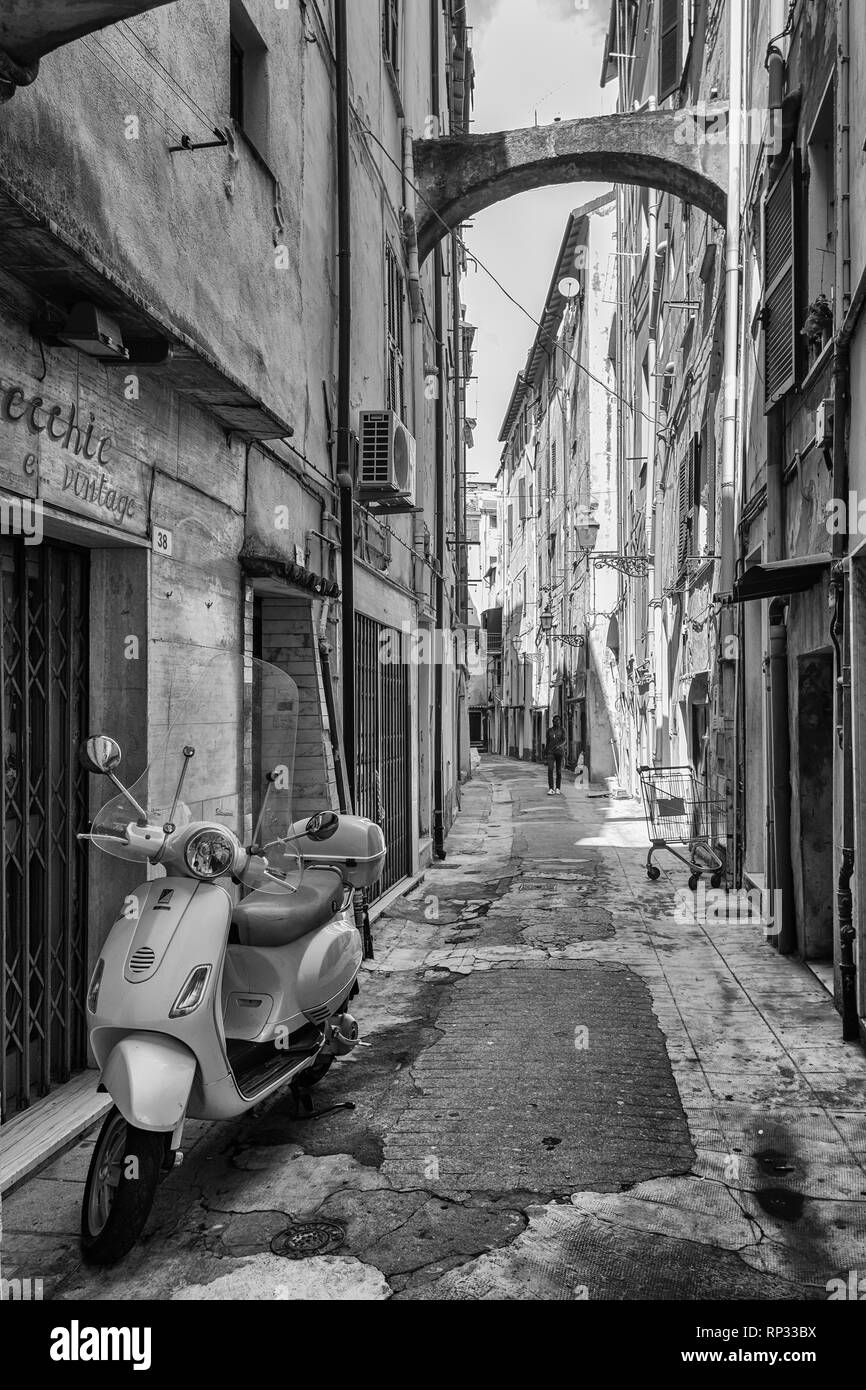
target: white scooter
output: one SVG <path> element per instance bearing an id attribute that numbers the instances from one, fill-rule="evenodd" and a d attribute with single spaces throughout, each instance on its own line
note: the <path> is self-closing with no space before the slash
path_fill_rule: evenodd
<path id="1" fill-rule="evenodd" d="M 301 821 L 290 818 L 298 695 L 297 686 L 283 670 L 228 653 L 216 653 L 182 672 L 186 690 L 169 715 L 164 751 L 128 791 L 116 776 L 122 752 L 112 738 L 90 738 L 80 754 L 87 769 L 108 777 L 121 792 L 98 813 L 86 838 L 108 854 L 151 867 L 147 881 L 127 896 L 96 964 L 86 999 L 91 1045 L 101 1072 L 100 1087 L 115 1101 L 94 1147 L 82 1208 L 82 1251 L 89 1263 L 112 1264 L 128 1252 L 144 1228 L 159 1180 L 178 1162 L 185 1118 L 224 1119 L 240 1115 L 290 1081 L 309 1088 L 358 1043 L 358 1027 L 348 1011 L 364 953 L 352 906 L 355 889 L 376 882 L 387 853 L 380 827 L 366 820 L 325 810 Z M 252 826 L 257 789 L 261 788 L 255 828 L 247 848 L 240 828 Z"/>

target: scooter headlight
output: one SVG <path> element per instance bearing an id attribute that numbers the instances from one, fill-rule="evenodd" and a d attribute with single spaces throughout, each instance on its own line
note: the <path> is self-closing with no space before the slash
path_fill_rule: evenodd
<path id="1" fill-rule="evenodd" d="M 104 959 L 100 958 L 97 963 L 93 973 L 88 991 L 86 1003 L 87 1009 L 90 1013 L 95 1013 L 97 1006 L 99 993 L 105 965 Z"/>
<path id="2" fill-rule="evenodd" d="M 186 864 L 191 873 L 202 880 L 215 880 L 230 873 L 235 859 L 237 845 L 233 838 L 225 832 L 217 829 L 204 829 L 191 836 L 185 847 L 184 855 Z"/>

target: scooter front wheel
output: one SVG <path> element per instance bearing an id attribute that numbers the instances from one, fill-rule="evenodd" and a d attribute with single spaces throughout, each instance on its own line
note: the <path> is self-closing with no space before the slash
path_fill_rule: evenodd
<path id="1" fill-rule="evenodd" d="M 81 1228 L 82 1255 L 88 1264 L 112 1265 L 128 1253 L 139 1237 L 149 1216 L 159 1179 L 165 1148 L 165 1134 L 158 1132 L 147 1132 L 129 1124 L 116 1108 L 112 1108 L 104 1122 L 93 1152 L 83 1198 Z"/>

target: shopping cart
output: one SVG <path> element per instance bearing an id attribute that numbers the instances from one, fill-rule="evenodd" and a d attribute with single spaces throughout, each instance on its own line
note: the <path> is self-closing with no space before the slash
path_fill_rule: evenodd
<path id="1" fill-rule="evenodd" d="M 711 847 L 722 819 L 723 801 L 708 798 L 691 767 L 655 767 L 643 766 L 638 768 L 641 783 L 651 847 L 648 854 L 646 868 L 648 878 L 655 881 L 660 875 L 660 869 L 652 862 L 654 853 L 659 849 L 666 849 L 690 869 L 689 888 L 696 889 L 702 872 L 711 873 L 711 885 L 716 889 L 722 882 L 723 862 Z M 681 853 L 674 845 L 687 846 L 686 853 Z"/>

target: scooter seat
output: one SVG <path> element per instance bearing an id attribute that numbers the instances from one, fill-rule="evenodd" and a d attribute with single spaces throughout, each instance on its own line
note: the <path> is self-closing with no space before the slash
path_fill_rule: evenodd
<path id="1" fill-rule="evenodd" d="M 343 895 L 343 882 L 339 873 L 333 870 L 315 869 L 307 872 L 297 890 L 290 893 L 253 892 L 233 910 L 232 923 L 237 928 L 240 944 L 255 947 L 278 947 L 286 945 L 323 926 L 339 911 Z"/>

